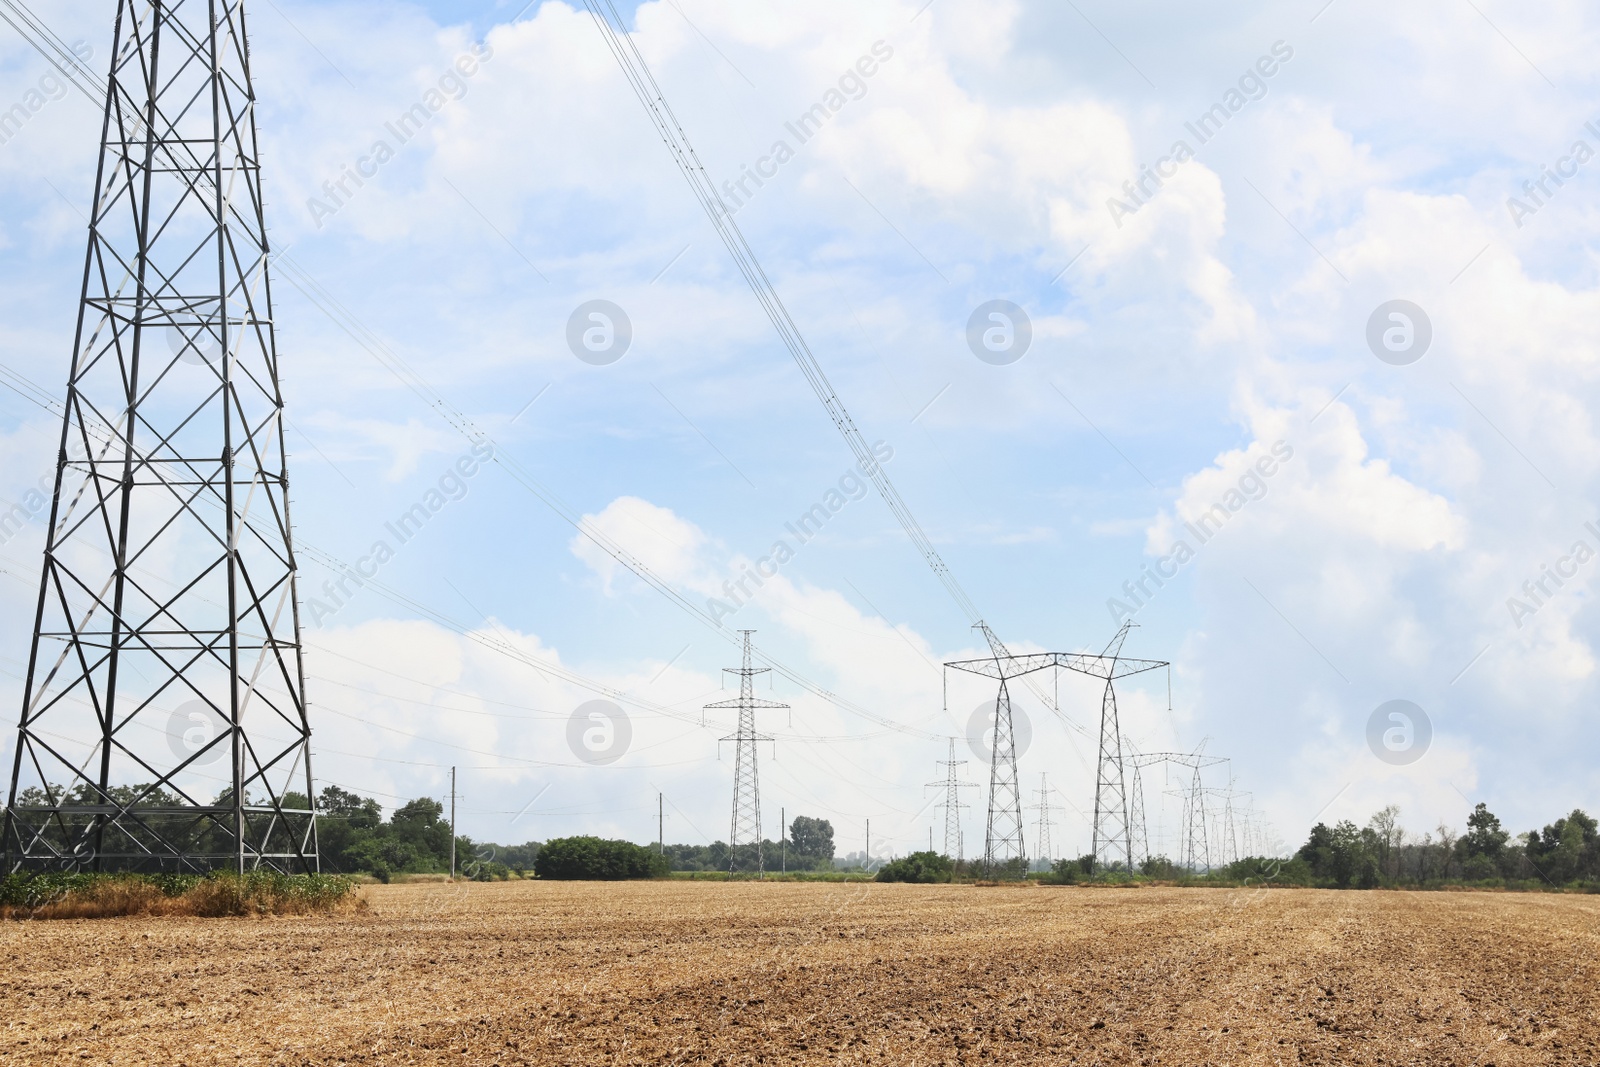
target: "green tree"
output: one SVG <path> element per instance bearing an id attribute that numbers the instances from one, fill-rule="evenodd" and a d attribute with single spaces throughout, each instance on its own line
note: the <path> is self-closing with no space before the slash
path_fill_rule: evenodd
<path id="1" fill-rule="evenodd" d="M 834 829 L 828 820 L 797 816 L 791 823 L 789 837 L 791 848 L 801 856 L 813 859 L 824 865 L 834 859 Z"/>
<path id="2" fill-rule="evenodd" d="M 1331 883 L 1339 888 L 1348 888 L 1358 881 L 1368 887 L 1377 884 L 1376 861 L 1370 854 L 1370 846 L 1377 836 L 1368 831 L 1368 838 L 1350 820 L 1343 820 L 1331 829 L 1321 822 L 1314 826 L 1308 840 L 1296 853 L 1296 858 L 1304 861 L 1319 882 Z"/>
<path id="3" fill-rule="evenodd" d="M 1311 830 L 1307 841 L 1296 853 L 1297 858 L 1301 859 L 1309 866 L 1314 877 L 1321 878 L 1331 868 L 1334 841 L 1333 832 L 1325 823 L 1318 822 Z"/>
<path id="4" fill-rule="evenodd" d="M 891 861 L 878 871 L 875 880 L 881 882 L 938 883 L 952 881 L 953 861 L 935 852 L 921 851 Z"/>
<path id="5" fill-rule="evenodd" d="M 1539 875 L 1558 885 L 1594 876 L 1598 873 L 1596 865 L 1600 858 L 1600 831 L 1595 820 L 1580 809 L 1576 809 L 1567 816 L 1556 820 L 1539 831 L 1529 833 L 1525 839 L 1525 851 L 1528 859 Z"/>
<path id="6" fill-rule="evenodd" d="M 567 880 L 615 880 L 665 877 L 670 869 L 667 860 L 654 849 L 620 840 L 605 840 L 591 836 L 578 836 L 550 840 L 542 845 L 535 864 L 536 876 L 542 879 Z"/>
<path id="7" fill-rule="evenodd" d="M 1461 863 L 1462 875 L 1473 880 L 1492 878 L 1499 873 L 1499 860 L 1511 835 L 1501 828 L 1499 817 L 1479 800 L 1478 805 L 1467 818 L 1467 831 L 1456 844 L 1456 857 Z"/>

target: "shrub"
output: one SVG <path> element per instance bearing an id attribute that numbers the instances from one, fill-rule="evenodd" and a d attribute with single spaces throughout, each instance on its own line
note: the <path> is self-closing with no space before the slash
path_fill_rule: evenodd
<path id="1" fill-rule="evenodd" d="M 952 881 L 953 865 L 948 858 L 932 851 L 922 851 L 891 861 L 878 871 L 875 879 L 880 882 L 901 882 L 926 884 L 948 882 Z"/>
<path id="2" fill-rule="evenodd" d="M 657 851 L 622 840 L 605 840 L 591 836 L 578 836 L 551 840 L 542 844 L 534 865 L 536 878 L 556 880 L 617 880 L 667 877 L 671 865 Z"/>
<path id="3" fill-rule="evenodd" d="M 1077 883 L 1081 875 L 1080 865 L 1077 861 L 1066 859 L 1059 859 L 1053 864 L 1049 871 L 1042 875 L 1041 882 L 1045 884 L 1056 885 L 1071 885 Z"/>

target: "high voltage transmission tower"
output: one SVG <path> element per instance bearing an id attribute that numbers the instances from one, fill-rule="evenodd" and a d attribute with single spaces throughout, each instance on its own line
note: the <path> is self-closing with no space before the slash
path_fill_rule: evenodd
<path id="1" fill-rule="evenodd" d="M 1214 838 L 1218 841 L 1219 861 L 1224 865 L 1236 862 L 1240 859 L 1239 838 L 1235 821 L 1236 809 L 1234 803 L 1235 797 L 1250 797 L 1251 793 L 1235 790 L 1236 779 L 1230 777 L 1228 785 L 1225 789 L 1207 788 L 1203 791 L 1209 796 L 1221 798 L 1224 804 L 1223 811 L 1213 816 L 1221 820 Z"/>
<path id="2" fill-rule="evenodd" d="M 1047 773 L 1041 773 L 1041 787 L 1035 792 L 1039 802 L 1033 807 L 1039 812 L 1036 836 L 1036 856 L 1047 865 L 1053 861 L 1052 832 L 1054 824 L 1051 817 L 1050 792 Z"/>
<path id="3" fill-rule="evenodd" d="M 1140 843 L 1139 863 L 1149 857 L 1149 852 L 1141 769 L 1157 765 L 1178 765 L 1192 770 L 1188 790 L 1169 792 L 1165 794 L 1183 799 L 1183 840 L 1179 842 L 1180 866 L 1190 866 L 1198 862 L 1209 870 L 1210 862 L 1207 840 L 1204 799 L 1206 792 L 1201 779 L 1201 769 L 1228 762 L 1225 757 L 1205 756 L 1201 750 L 1193 753 L 1170 752 L 1130 753 L 1124 762 L 1133 769 L 1130 810 L 1134 812 L 1131 839 Z"/>
<path id="4" fill-rule="evenodd" d="M 767 672 L 770 668 L 753 668 L 750 637 L 754 630 L 740 630 L 743 637 L 743 661 L 741 669 L 725 668 L 726 672 L 740 676 L 740 694 L 738 698 L 704 705 L 709 709 L 738 709 L 738 727 L 734 735 L 720 739 L 718 744 L 731 740 L 735 745 L 734 791 L 729 842 L 730 875 L 736 868 L 742 844 L 748 852 L 753 843 L 757 875 L 764 875 L 757 752 L 758 743 L 773 738 L 757 733 L 755 711 L 759 708 L 788 708 L 789 705 L 754 697 L 752 681 L 755 675 Z"/>
<path id="5" fill-rule="evenodd" d="M 43 567 L 4 831 L 8 867 L 196 870 L 214 867 L 316 869 L 317 856 L 310 761 L 276 345 L 247 34 L 243 5 L 119 1 L 104 106 L 103 133 Z"/>
<path id="6" fill-rule="evenodd" d="M 1142 768 L 1150 763 L 1144 755 L 1132 751 L 1132 746 L 1124 738 L 1124 767 L 1131 780 L 1128 791 L 1129 823 L 1130 869 L 1137 870 L 1150 857 L 1142 775 Z"/>
<path id="7" fill-rule="evenodd" d="M 949 741 L 949 759 L 937 763 L 946 768 L 946 777 L 939 781 L 927 783 L 925 788 L 938 788 L 944 790 L 944 802 L 938 806 L 945 810 L 945 856 L 958 861 L 964 859 L 964 845 L 960 811 L 969 806 L 960 801 L 959 789 L 973 787 L 976 783 L 960 781 L 957 776 L 957 768 L 965 765 L 967 761 L 955 759 L 956 738 L 951 737 Z"/>
<path id="8" fill-rule="evenodd" d="M 1132 865 L 1131 841 L 1113 684 L 1115 680 L 1170 666 L 1168 662 L 1127 658 L 1119 655 L 1130 626 L 1125 623 L 1102 654 L 1080 653 L 1011 654 L 982 622 L 977 624 L 994 650 L 990 658 L 948 662 L 944 667 L 999 680 L 993 719 L 989 810 L 984 862 L 987 868 L 1015 859 L 1025 859 L 1020 794 L 1018 786 L 1009 681 L 1046 669 L 1066 670 L 1102 680 L 1107 684 L 1102 701 L 1101 756 L 1097 774 L 1094 848 L 1098 863 L 1105 855 Z"/>

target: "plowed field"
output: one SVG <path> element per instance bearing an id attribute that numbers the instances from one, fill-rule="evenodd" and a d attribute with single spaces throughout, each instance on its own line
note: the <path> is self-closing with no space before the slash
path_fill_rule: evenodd
<path id="1" fill-rule="evenodd" d="M 621 1064 L 950 1063 L 1447 1065 L 1600 1064 L 1600 897 L 1485 894 L 678 883 L 590 884 L 516 883 L 372 887 L 370 910 L 357 916 L 258 920 L 151 919 L 3 923 L 0 930 L 0 1055 L 7 1064 L 85 1062 L 203 1067 L 215 1064 Z"/>

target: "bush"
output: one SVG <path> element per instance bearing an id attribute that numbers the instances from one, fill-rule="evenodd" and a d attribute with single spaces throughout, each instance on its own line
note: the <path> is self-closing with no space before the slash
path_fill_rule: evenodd
<path id="1" fill-rule="evenodd" d="M 1055 885 L 1069 885 L 1076 884 L 1081 876 L 1081 870 L 1078 861 L 1066 859 L 1060 859 L 1055 862 L 1047 873 L 1041 877 L 1041 883 Z"/>
<path id="2" fill-rule="evenodd" d="M 543 844 L 535 860 L 534 871 L 537 878 L 555 880 L 612 880 L 662 878 L 670 874 L 670 864 L 657 851 L 622 840 L 604 840 L 591 836 L 578 836 L 551 840 Z"/>
<path id="3" fill-rule="evenodd" d="M 948 882 L 952 881 L 953 865 L 949 859 L 935 852 L 922 851 L 891 861 L 877 872 L 876 882 L 901 882 L 927 884 Z"/>
<path id="4" fill-rule="evenodd" d="M 1140 873 L 1149 878 L 1168 881 L 1175 881 L 1186 873 L 1180 870 L 1171 859 L 1163 855 L 1148 857 L 1140 863 Z"/>

